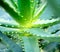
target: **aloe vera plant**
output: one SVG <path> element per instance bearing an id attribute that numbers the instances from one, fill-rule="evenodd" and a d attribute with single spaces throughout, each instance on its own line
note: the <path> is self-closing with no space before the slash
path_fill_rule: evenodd
<path id="1" fill-rule="evenodd" d="M 42 52 L 42 51 L 40 50 L 44 50 L 43 51 L 43 52 L 45 52 L 45 51 L 48 52 L 54 49 L 55 46 L 56 48 L 59 43 L 55 43 L 57 42 L 60 42 L 59 39 L 60 41 L 60 36 L 59 38 L 60 35 L 57 35 L 56 32 L 59 31 L 60 31 L 60 27 L 59 29 L 60 25 L 60 18 L 58 17 L 54 19 L 54 18 L 51 17 L 53 16 L 49 16 L 53 19 L 44 20 L 39 18 L 40 16 L 41 18 L 41 16 L 47 7 L 49 2 L 50 1 L 45 0 L 7 0 L 9 1 L 5 0 L 0 0 L 0 8 L 4 8 L 2 9 L 6 11 L 4 12 L 7 12 L 11 18 L 13 18 L 14 21 L 11 21 L 0 19 L 0 32 L 1 30 L 0 35 L 0 39 L 7 44 L 7 45 L 12 51 L 13 52 L 24 52 L 22 51 L 27 52 Z M 44 46 L 44 48 L 42 49 L 42 48 L 38 46 L 42 45 L 38 43 L 40 42 L 41 44 L 41 41 L 38 41 L 41 39 L 46 40 L 46 41 L 48 45 Z M 50 45 L 49 42 L 50 44 L 50 42 L 56 42 L 54 43 Z M 51 46 L 52 45 L 54 44 L 54 47 L 51 48 Z M 45 50 L 49 47 L 51 49 L 47 50 Z M 42 44 L 44 44 L 43 41 Z M 41 1 L 41 3 L 39 2 Z"/>

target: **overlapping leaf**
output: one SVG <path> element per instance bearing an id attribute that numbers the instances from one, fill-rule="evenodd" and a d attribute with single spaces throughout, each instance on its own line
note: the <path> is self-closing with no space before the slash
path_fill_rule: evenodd
<path id="1" fill-rule="evenodd" d="M 18 45 L 15 43 L 5 35 L 0 32 L 0 39 L 1 37 L 3 41 L 10 47 L 13 52 L 22 52 L 22 48 Z"/>

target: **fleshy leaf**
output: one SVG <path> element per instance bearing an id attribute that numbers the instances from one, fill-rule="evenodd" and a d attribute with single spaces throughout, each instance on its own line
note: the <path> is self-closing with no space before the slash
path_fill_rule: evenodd
<path id="1" fill-rule="evenodd" d="M 37 36 L 41 39 L 47 40 L 51 42 L 57 41 L 55 42 L 60 42 L 60 36 L 55 34 L 50 34 L 49 32 L 45 32 L 43 29 L 37 28 L 32 28 L 24 31 L 28 33 L 29 33 L 29 34 Z"/>
<path id="2" fill-rule="evenodd" d="M 57 25 L 54 25 L 48 28 L 47 31 L 50 33 L 55 33 L 59 31 L 60 29 L 60 24 L 55 24 Z"/>
<path id="3" fill-rule="evenodd" d="M 11 32 L 20 32 L 20 30 L 15 28 L 9 28 L 0 26 L 0 31 L 3 32 L 8 32 L 6 33 Z"/>
<path id="4" fill-rule="evenodd" d="M 18 2 L 18 9 L 19 13 L 22 17 L 22 18 L 21 22 L 25 24 L 26 26 L 26 22 L 28 24 L 30 24 L 33 17 L 34 12 L 35 8 L 35 0 L 20 0 L 16 1 Z"/>
<path id="5" fill-rule="evenodd" d="M 42 20 L 38 19 L 37 21 L 33 23 L 32 27 L 38 27 L 42 28 L 46 26 L 49 27 L 49 26 L 53 26 L 55 23 L 55 25 L 59 23 L 60 23 L 60 19 L 58 17 L 58 19 L 46 20 Z"/>
<path id="6" fill-rule="evenodd" d="M 15 19 L 20 24 L 21 21 L 19 21 L 22 20 L 21 16 L 18 15 L 18 13 L 14 11 L 14 9 L 9 6 L 10 5 L 2 0 L 0 0 L 0 6 L 2 6 L 9 13 L 10 16 L 12 16 L 13 19 Z M 19 19 L 21 19 L 19 20 Z"/>
<path id="7" fill-rule="evenodd" d="M 10 27 L 11 28 L 15 28 L 13 27 L 18 28 L 20 25 L 19 24 L 11 20 L 10 21 L 2 19 L 0 19 L 0 26 Z"/>
<path id="8" fill-rule="evenodd" d="M 33 17 L 35 18 L 33 19 L 34 21 L 41 16 L 41 15 L 45 9 L 47 5 L 47 2 L 45 2 L 36 12 Z"/>
<path id="9" fill-rule="evenodd" d="M 26 36 L 22 37 L 22 38 L 24 45 L 24 51 L 27 52 L 40 52 L 39 45 L 38 46 L 38 41 L 37 37 L 31 36 L 33 37 L 27 37 Z"/>
<path id="10" fill-rule="evenodd" d="M 43 52 L 50 52 L 54 50 L 56 47 L 57 49 L 58 42 L 53 42 L 45 46 L 43 50 L 45 51 Z"/>
<path id="11" fill-rule="evenodd" d="M 3 41 L 10 47 L 13 52 L 22 52 L 22 48 L 10 39 L 5 35 L 0 32 L 0 39 L 1 37 Z"/>

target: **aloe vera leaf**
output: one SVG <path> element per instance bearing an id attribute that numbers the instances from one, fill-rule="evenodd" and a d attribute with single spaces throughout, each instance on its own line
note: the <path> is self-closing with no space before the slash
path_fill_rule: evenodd
<path id="1" fill-rule="evenodd" d="M 48 33 L 50 32 L 46 32 L 42 29 L 38 28 L 31 28 L 27 30 L 24 31 L 32 35 L 38 36 L 38 38 L 50 41 L 51 42 L 55 42 L 53 41 L 60 42 L 60 35 L 52 34 Z"/>
<path id="2" fill-rule="evenodd" d="M 58 19 L 46 20 L 37 20 L 37 21 L 33 23 L 32 27 L 35 28 L 33 27 L 38 27 L 42 28 L 46 26 L 48 27 L 51 26 L 55 25 L 60 23 L 60 19 L 58 17 Z M 41 24 L 41 22 L 42 22 L 42 23 Z"/>
<path id="3" fill-rule="evenodd" d="M 48 3 L 51 7 L 53 9 L 54 15 L 59 16 L 60 16 L 60 2 L 59 4 L 60 0 L 47 0 Z"/>
<path id="4" fill-rule="evenodd" d="M 16 28 L 9 28 L 0 26 L 0 31 L 3 32 L 8 32 L 6 33 L 11 32 L 20 32 L 20 30 Z"/>
<path id="5" fill-rule="evenodd" d="M 5 0 L 3 1 L 5 2 L 12 8 L 17 12 L 17 6 L 15 1 L 13 0 L 7 0 L 9 1 Z"/>
<path id="6" fill-rule="evenodd" d="M 51 34 L 44 31 L 43 29 L 39 28 L 31 28 L 24 31 L 33 35 L 40 36 L 44 36 L 51 35 Z"/>
<path id="7" fill-rule="evenodd" d="M 47 5 L 47 2 L 45 2 L 38 10 L 34 15 L 33 17 L 35 18 L 33 20 L 35 21 L 39 16 L 40 18 L 40 16 L 43 12 L 45 9 Z"/>
<path id="8" fill-rule="evenodd" d="M 59 31 L 55 33 L 57 34 L 55 35 L 60 35 L 60 31 Z"/>
<path id="9" fill-rule="evenodd" d="M 0 0 L 0 6 L 2 6 L 12 17 L 14 19 L 20 24 L 22 21 L 21 22 L 22 18 L 22 17 L 18 15 L 19 14 L 15 12 L 7 3 L 2 0 Z"/>
<path id="10" fill-rule="evenodd" d="M 18 45 L 10 39 L 5 35 L 0 32 L 0 39 L 1 37 L 3 41 L 10 47 L 13 52 L 22 52 L 22 50 L 21 46 Z"/>
<path id="11" fill-rule="evenodd" d="M 57 25 L 54 25 L 48 28 L 47 31 L 50 33 L 52 33 L 58 30 L 60 30 L 60 24 L 55 24 Z"/>
<path id="12" fill-rule="evenodd" d="M 34 13 L 35 7 L 35 0 L 24 0 L 26 1 L 22 0 L 18 0 L 18 10 L 19 10 L 23 20 L 22 21 L 27 23 L 30 22 L 31 22 L 31 21 L 33 17 L 32 17 Z"/>
<path id="13" fill-rule="evenodd" d="M 53 43 L 50 43 L 43 48 L 44 52 L 50 52 L 54 50 L 56 47 L 57 49 L 57 45 L 60 43 L 56 42 L 51 42 Z M 49 48 L 49 49 L 48 50 L 48 48 Z"/>
<path id="14" fill-rule="evenodd" d="M 19 24 L 17 22 L 5 20 L 4 19 L 0 19 L 0 26 L 13 28 L 18 28 L 19 26 Z"/>
<path id="15" fill-rule="evenodd" d="M 15 0 L 10 0 L 14 7 L 17 9 L 17 6 L 15 2 L 13 1 Z"/>
<path id="16" fill-rule="evenodd" d="M 20 12 L 21 16 L 22 14 L 22 18 L 23 20 L 21 21 L 25 22 L 30 21 L 32 17 L 30 4 L 31 4 L 30 1 L 31 0 L 24 0 L 26 1 L 22 0 L 18 0 L 18 8 Z"/>
<path id="17" fill-rule="evenodd" d="M 42 36 L 38 38 L 46 40 L 49 42 L 60 42 L 60 36 L 59 36 L 53 35 L 55 36 L 48 36 L 42 37 Z"/>
<path id="18" fill-rule="evenodd" d="M 32 37 L 34 36 L 30 37 L 27 37 L 26 36 L 22 37 L 22 38 L 24 46 L 23 48 L 25 52 L 40 52 L 39 45 L 38 46 L 38 41 L 37 37 Z"/>

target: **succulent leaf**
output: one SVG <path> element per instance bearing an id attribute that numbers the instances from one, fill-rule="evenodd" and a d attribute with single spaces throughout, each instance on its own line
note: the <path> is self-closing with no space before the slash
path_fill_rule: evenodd
<path id="1" fill-rule="evenodd" d="M 40 52 L 39 45 L 38 46 L 38 41 L 37 37 L 31 36 L 33 37 L 27 37 L 26 36 L 22 37 L 22 38 L 24 45 L 24 51 L 27 52 Z"/>
<path id="2" fill-rule="evenodd" d="M 0 32 L 0 39 L 1 37 L 3 41 L 10 47 L 13 52 L 22 52 L 22 48 L 20 46 L 15 43 L 9 38 L 5 35 Z"/>

